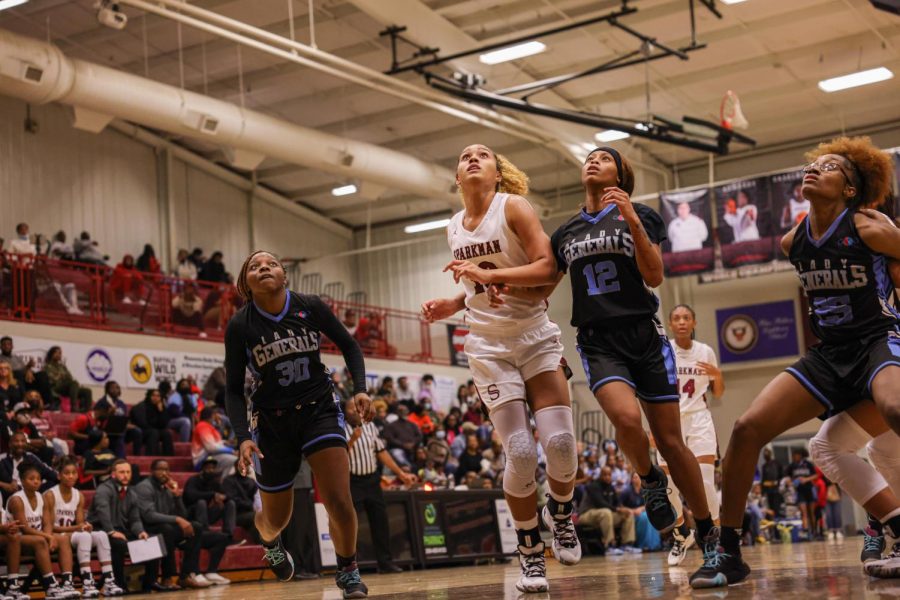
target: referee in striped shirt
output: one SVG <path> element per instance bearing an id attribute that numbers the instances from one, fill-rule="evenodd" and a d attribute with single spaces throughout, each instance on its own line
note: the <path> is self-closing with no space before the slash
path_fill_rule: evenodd
<path id="1" fill-rule="evenodd" d="M 412 485 L 417 477 L 402 470 L 387 451 L 375 425 L 371 422 L 363 423 L 353 402 L 345 402 L 346 430 L 350 455 L 351 493 L 354 507 L 359 515 L 364 509 L 368 517 L 379 573 L 402 573 L 402 569 L 393 563 L 390 551 L 390 534 L 385 502 L 381 486 L 381 477 L 382 465 L 386 466 L 406 485 Z"/>

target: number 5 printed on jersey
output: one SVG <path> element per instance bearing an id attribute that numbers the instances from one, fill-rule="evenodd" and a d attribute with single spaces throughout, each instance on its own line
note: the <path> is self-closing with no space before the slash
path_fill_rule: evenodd
<path id="1" fill-rule="evenodd" d="M 617 277 L 617 269 L 614 262 L 608 260 L 593 264 L 589 264 L 584 267 L 583 272 L 587 280 L 588 292 L 590 296 L 600 295 L 621 290 L 619 282 L 614 279 Z"/>
<path id="2" fill-rule="evenodd" d="M 849 295 L 840 295 L 842 296 L 820 297 L 812 298 L 813 311 L 816 315 L 818 319 L 818 324 L 823 327 L 843 325 L 851 322 L 853 318 Z"/>
<path id="3" fill-rule="evenodd" d="M 282 362 L 276 365 L 280 377 L 278 382 L 281 386 L 286 387 L 296 383 L 310 379 L 309 366 L 309 358 L 304 357 Z"/>

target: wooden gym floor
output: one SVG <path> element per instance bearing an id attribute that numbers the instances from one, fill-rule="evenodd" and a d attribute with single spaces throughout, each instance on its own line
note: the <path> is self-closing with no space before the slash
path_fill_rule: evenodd
<path id="1" fill-rule="evenodd" d="M 782 598 L 873 599 L 900 598 L 900 579 L 888 580 L 870 579 L 862 573 L 859 559 L 862 537 L 853 537 L 838 543 L 819 542 L 803 544 L 758 546 L 745 549 L 744 555 L 753 570 L 748 580 L 736 586 L 711 590 L 691 590 L 686 579 L 700 564 L 700 553 L 693 548 L 682 567 L 668 568 L 665 553 L 615 557 L 587 557 L 577 566 L 565 567 L 548 558 L 549 594 L 521 594 L 514 589 L 519 570 L 517 563 L 418 570 L 396 575 L 363 574 L 370 591 L 369 598 L 424 600 L 477 600 L 514 599 L 541 600 L 547 598 L 573 600 L 607 598 L 629 600 L 640 598 L 710 598 L 777 600 Z M 342 597 L 329 575 L 318 580 L 283 583 L 272 581 L 243 583 L 215 587 L 195 592 L 178 592 L 171 599 L 197 600 L 338 600 Z"/>

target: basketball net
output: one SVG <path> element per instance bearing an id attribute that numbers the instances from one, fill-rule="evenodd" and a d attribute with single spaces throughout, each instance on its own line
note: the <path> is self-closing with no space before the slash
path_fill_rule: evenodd
<path id="1" fill-rule="evenodd" d="M 723 98 L 720 108 L 720 112 L 721 126 L 728 129 L 738 128 L 739 129 L 748 129 L 749 123 L 742 111 L 740 102 L 738 96 L 735 92 L 728 90 Z"/>

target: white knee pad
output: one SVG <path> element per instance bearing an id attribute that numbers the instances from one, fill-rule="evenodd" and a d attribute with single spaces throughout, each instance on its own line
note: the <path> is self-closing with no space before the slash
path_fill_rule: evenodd
<path id="1" fill-rule="evenodd" d="M 90 564 L 91 560 L 91 554 L 92 540 L 91 533 L 81 531 L 72 533 L 71 538 L 71 544 L 75 547 L 78 564 L 81 565 Z"/>
<path id="2" fill-rule="evenodd" d="M 529 422 L 527 410 L 524 402 L 507 402 L 491 412 L 491 420 L 501 440 L 506 456 L 506 463 L 503 481 L 503 490 L 512 497 L 527 497 L 536 489 L 535 474 L 538 465 L 537 450 Z"/>
<path id="3" fill-rule="evenodd" d="M 548 476 L 557 482 L 568 482 L 574 480 L 578 466 L 576 444 L 572 412 L 571 408 L 567 406 L 552 406 L 540 410 L 534 413 L 534 418 L 540 441 L 545 453 L 547 464 L 546 468 Z"/>
<path id="4" fill-rule="evenodd" d="M 105 531 L 93 531 L 91 534 L 93 545 L 96 550 L 98 558 L 101 563 L 109 563 L 111 560 L 111 548 L 108 535 Z"/>
<path id="5" fill-rule="evenodd" d="M 890 430 L 870 440 L 866 447 L 868 457 L 875 469 L 884 477 L 895 496 L 900 497 L 900 438 L 894 431 Z"/>
<path id="6" fill-rule="evenodd" d="M 818 432 L 810 441 L 809 446 L 812 461 L 817 464 L 828 478 L 841 486 L 858 504 L 863 505 L 879 492 L 888 487 L 887 482 L 874 468 L 857 454 L 872 438 L 847 413 L 841 413 L 826 420 Z"/>
<path id="7" fill-rule="evenodd" d="M 703 482 L 706 497 L 711 520 L 718 520 L 720 511 L 718 494 L 715 485 L 715 465 L 706 463 L 700 463 L 699 465 Z"/>

